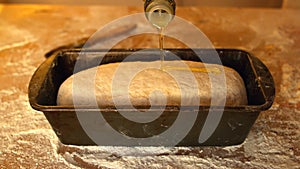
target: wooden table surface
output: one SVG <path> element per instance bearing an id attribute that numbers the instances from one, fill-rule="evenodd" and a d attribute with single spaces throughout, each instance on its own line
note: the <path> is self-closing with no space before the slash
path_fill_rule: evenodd
<path id="1" fill-rule="evenodd" d="M 178 7 L 177 16 L 184 18 L 202 30 L 216 47 L 244 49 L 252 53 L 264 62 L 270 70 L 276 83 L 276 99 L 271 109 L 262 113 L 257 120 L 245 142 L 241 145 L 229 147 L 198 147 L 194 148 L 184 147 L 170 149 L 164 148 L 159 149 L 160 155 L 149 153 L 137 153 L 129 148 L 120 149 L 131 153 L 117 152 L 110 154 L 114 150 L 105 148 L 67 146 L 60 144 L 57 138 L 43 114 L 32 109 L 28 101 L 27 90 L 30 79 L 37 67 L 45 60 L 44 55 L 48 51 L 57 47 L 75 42 L 83 38 L 87 38 L 104 25 L 120 17 L 135 13 L 142 12 L 142 8 L 133 7 L 75 6 L 64 6 L 0 5 L 0 136 L 0 168 L 75 168 L 79 167 L 92 168 L 194 168 L 300 168 L 300 40 L 300 10 L 260 9 L 186 7 Z M 146 47 L 157 47 L 157 41 L 156 36 L 147 35 L 134 37 L 120 43 L 114 47 L 129 47 L 133 48 Z M 173 39 L 167 39 L 167 47 L 182 47 L 182 44 Z M 97 156 L 89 156 L 93 151 Z"/>

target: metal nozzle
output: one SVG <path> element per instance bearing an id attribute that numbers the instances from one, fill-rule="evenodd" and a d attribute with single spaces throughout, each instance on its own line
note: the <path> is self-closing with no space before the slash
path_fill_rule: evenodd
<path id="1" fill-rule="evenodd" d="M 176 4 L 174 0 L 146 0 L 145 2 L 144 9 L 146 16 L 146 17 L 150 23 L 159 28 L 163 28 L 167 26 L 169 23 L 174 17 L 176 8 Z"/>

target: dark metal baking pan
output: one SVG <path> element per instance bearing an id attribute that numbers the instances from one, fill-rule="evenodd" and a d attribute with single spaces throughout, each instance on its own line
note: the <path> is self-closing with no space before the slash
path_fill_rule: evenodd
<path id="1" fill-rule="evenodd" d="M 37 110 L 43 112 L 60 140 L 63 144 L 84 145 L 95 145 L 96 143 L 86 133 L 81 126 L 76 113 L 98 113 L 93 108 L 77 107 L 76 112 L 74 107 L 57 106 L 56 101 L 58 90 L 61 84 L 70 76 L 74 73 L 74 67 L 80 53 L 86 55 L 86 64 L 82 65 L 80 69 L 82 70 L 99 65 L 96 61 L 100 56 L 102 60 L 101 64 L 105 64 L 113 62 L 121 62 L 128 56 L 140 50 L 138 56 L 149 61 L 158 59 L 156 49 L 143 51 L 139 49 L 117 49 L 106 52 L 102 50 L 91 50 L 69 49 L 53 53 L 36 71 L 31 80 L 29 87 L 29 100 L 32 107 Z M 200 106 L 198 112 L 196 120 L 191 129 L 182 140 L 175 146 L 224 146 L 240 144 L 244 141 L 260 112 L 269 109 L 274 101 L 275 93 L 274 81 L 266 66 L 257 58 L 247 52 L 241 50 L 223 49 L 217 49 L 216 51 L 223 65 L 233 68 L 240 74 L 244 81 L 246 87 L 248 99 L 248 105 L 244 105 L 236 107 L 226 106 L 219 124 L 211 136 L 205 142 L 199 143 L 198 138 L 208 115 L 210 106 Z M 132 124 L 126 118 L 122 117 L 117 110 L 111 107 L 109 108 L 101 108 L 101 113 L 112 127 L 124 135 L 124 138 L 137 137 L 145 135 L 144 131 L 140 129 L 146 126 L 143 124 Z M 201 61 L 195 53 L 200 53 L 202 57 L 209 58 L 215 50 L 211 49 L 168 49 L 167 56 L 172 53 L 184 60 Z M 151 124 L 154 135 L 164 130 L 154 126 L 170 126 L 177 116 L 179 111 L 178 107 L 166 107 L 162 116 Z M 127 135 L 120 131 L 127 127 L 131 127 Z M 137 141 L 131 145 L 140 145 Z M 148 109 L 141 105 L 140 109 Z M 130 112 L 132 110 L 124 109 L 124 111 Z M 110 145 L 116 145 L 113 141 Z M 163 143 L 161 145 L 168 146 Z M 118 143 L 117 145 L 123 145 Z"/>

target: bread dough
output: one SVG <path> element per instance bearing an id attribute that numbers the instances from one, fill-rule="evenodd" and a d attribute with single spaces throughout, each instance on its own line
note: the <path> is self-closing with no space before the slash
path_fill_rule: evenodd
<path id="1" fill-rule="evenodd" d="M 79 72 L 70 77 L 60 86 L 57 99 L 57 105 L 64 105 L 89 105 L 96 103 L 100 106 L 129 105 L 138 106 L 161 105 L 177 106 L 184 105 L 220 105 L 224 102 L 229 106 L 247 105 L 247 96 L 245 86 L 243 81 L 239 74 L 233 69 L 221 65 L 211 64 L 203 64 L 202 62 L 186 61 L 164 61 L 164 70 L 160 70 L 160 61 L 154 61 L 152 62 L 131 62 L 113 63 L 102 65 Z M 75 98 L 76 102 L 73 102 L 73 97 Z M 214 100 L 212 103 L 212 96 Z"/>

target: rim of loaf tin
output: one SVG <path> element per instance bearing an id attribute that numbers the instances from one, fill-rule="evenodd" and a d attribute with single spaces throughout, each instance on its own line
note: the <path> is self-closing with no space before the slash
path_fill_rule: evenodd
<path id="1" fill-rule="evenodd" d="M 105 57 L 100 64 L 105 64 L 115 62 L 120 62 L 129 55 L 143 49 L 114 49 L 107 52 L 106 50 L 93 50 L 71 49 L 69 50 L 62 50 L 54 53 L 43 63 L 39 67 L 34 74 L 30 82 L 29 89 L 29 100 L 32 107 L 37 110 L 44 111 L 50 111 L 59 109 L 63 110 L 75 108 L 71 106 L 57 106 L 53 100 L 54 97 L 56 101 L 56 96 L 51 98 L 45 98 L 50 94 L 45 94 L 50 92 L 54 95 L 58 94 L 57 88 L 53 90 L 49 91 L 46 88 L 47 75 L 55 70 L 60 69 L 60 78 L 59 83 L 62 83 L 65 79 L 71 75 L 70 72 L 73 72 L 74 64 L 79 54 L 83 53 L 93 55 L 89 62 L 93 62 L 93 57 L 97 58 L 97 54 L 102 57 L 105 52 Z M 216 51 L 220 57 L 222 64 L 235 70 L 240 74 L 243 79 L 246 86 L 248 102 L 248 105 L 234 106 L 225 106 L 225 109 L 231 109 L 261 111 L 269 109 L 272 105 L 275 97 L 275 87 L 273 78 L 267 67 L 257 58 L 246 51 L 235 49 L 216 49 Z M 204 57 L 214 53 L 214 49 L 166 49 L 167 53 L 172 53 L 184 60 L 201 61 L 195 55 L 193 51 L 197 51 L 197 54 L 201 53 Z M 143 61 L 151 61 L 158 60 L 156 49 L 148 49 L 145 51 L 138 54 L 147 55 L 148 59 L 143 56 Z M 251 67 L 253 79 L 252 84 L 247 84 L 247 77 L 241 73 L 241 69 L 247 66 Z M 100 109 L 87 106 L 76 106 L 76 109 L 86 111 L 84 110 L 98 111 Z M 218 110 L 219 106 L 200 106 L 196 108 L 202 110 L 212 107 Z M 99 65 L 99 64 L 90 63 L 85 69 Z M 167 108 L 178 110 L 178 107 L 167 106 Z M 106 109 L 115 109 L 112 107 L 99 108 L 105 110 Z M 255 91 L 249 91 L 249 88 L 253 88 L 256 87 Z M 192 106 L 186 106 L 186 109 L 193 109 Z M 50 83 L 58 83 L 51 81 L 54 79 L 48 79 Z M 261 95 L 257 97 L 251 95 L 255 94 L 255 93 Z M 143 106 L 137 106 L 138 109 L 144 109 Z M 69 72 L 65 75 L 61 75 L 65 71 Z M 111 62 L 108 60 L 112 58 L 115 59 Z M 124 110 L 129 110 L 125 105 Z M 60 84 L 56 84 L 56 88 L 60 86 Z M 158 105 L 157 108 L 161 108 Z"/>

